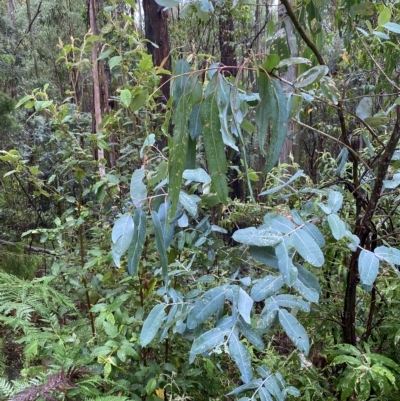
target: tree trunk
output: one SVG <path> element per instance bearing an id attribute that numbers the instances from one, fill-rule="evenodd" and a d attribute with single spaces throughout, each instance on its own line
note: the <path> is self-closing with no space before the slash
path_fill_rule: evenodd
<path id="1" fill-rule="evenodd" d="M 163 7 L 159 6 L 154 0 L 143 0 L 143 8 L 145 20 L 145 35 L 148 40 L 158 46 L 156 49 L 151 43 L 148 43 L 148 51 L 152 56 L 154 66 L 163 66 L 164 69 L 171 70 L 170 47 L 168 29 L 168 11 L 162 11 Z M 162 93 L 164 98 L 162 101 L 166 103 L 170 96 L 170 90 L 169 75 L 162 75 L 160 84 Z"/>
<path id="2" fill-rule="evenodd" d="M 225 75 L 237 76 L 237 63 L 234 45 L 234 22 L 232 13 L 230 9 L 223 7 L 223 11 L 219 18 L 219 41 L 221 57 L 221 63 L 227 67 L 222 70 L 222 72 Z"/>
<path id="3" fill-rule="evenodd" d="M 28 23 L 30 28 L 28 33 L 31 46 L 31 50 L 33 58 L 36 78 L 39 78 L 39 72 L 37 58 L 35 47 L 35 45 L 31 30 L 33 28 L 31 27 L 32 23 L 31 8 L 30 0 L 26 0 Z"/>
<path id="4" fill-rule="evenodd" d="M 93 44 L 92 53 L 91 52 L 93 66 L 92 68 L 93 90 L 94 124 L 94 130 L 97 135 L 100 131 L 100 125 L 102 120 L 101 109 L 100 84 L 99 79 L 98 61 L 97 60 L 98 56 L 97 45 Z M 96 0 L 90 0 L 89 7 L 90 29 L 93 35 L 96 35 L 98 30 L 97 28 L 96 11 Z M 104 159 L 104 150 L 98 147 L 97 152 L 97 156 L 98 160 Z M 101 177 L 105 174 L 105 168 L 103 164 L 99 162 L 99 173 Z"/>
<path id="5" fill-rule="evenodd" d="M 15 20 L 14 9 L 14 5 L 12 1 L 13 0 L 7 0 L 7 4 L 8 14 L 10 20 L 10 24 L 13 29 L 15 26 Z"/>

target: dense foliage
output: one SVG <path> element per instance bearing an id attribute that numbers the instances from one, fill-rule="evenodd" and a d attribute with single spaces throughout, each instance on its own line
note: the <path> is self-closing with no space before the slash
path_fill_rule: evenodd
<path id="1" fill-rule="evenodd" d="M 398 2 L 323 1 L 154 0 L 64 1 L 43 0 L 22 2 L 9 0 L 0 6 L 0 111 L 1 125 L 0 176 L 0 398 L 15 401 L 50 400 L 269 400 L 398 400 L 400 374 L 398 288 L 400 257 L 398 242 L 400 166 L 400 94 L 397 53 L 400 49 L 400 8 Z"/>

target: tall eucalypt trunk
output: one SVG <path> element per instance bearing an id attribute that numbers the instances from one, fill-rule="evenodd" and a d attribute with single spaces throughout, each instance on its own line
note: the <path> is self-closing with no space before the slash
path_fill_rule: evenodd
<path id="1" fill-rule="evenodd" d="M 94 120 L 95 133 L 99 135 L 100 129 L 100 125 L 102 120 L 101 109 L 100 84 L 99 80 L 98 57 L 98 52 L 96 44 L 94 44 L 91 52 L 93 68 L 92 66 L 93 92 L 93 96 Z M 93 35 L 97 34 L 96 4 L 96 0 L 90 0 L 89 7 L 90 29 Z M 101 177 L 105 175 L 105 167 L 100 160 L 104 160 L 104 150 L 101 148 L 97 148 L 97 155 L 99 162 L 99 173 Z"/>
<path id="2" fill-rule="evenodd" d="M 374 214 L 380 200 L 383 187 L 383 182 L 387 174 L 390 162 L 398 144 L 400 139 L 400 106 L 397 106 L 396 113 L 396 121 L 393 130 L 387 143 L 382 148 L 373 162 L 367 167 L 358 153 L 352 149 L 349 138 L 349 134 L 344 115 L 344 110 L 340 101 L 336 106 L 341 132 L 341 140 L 346 147 L 350 152 L 350 159 L 352 163 L 352 185 L 346 186 L 346 189 L 350 190 L 355 199 L 357 218 L 353 233 L 359 238 L 360 242 L 356 252 L 353 253 L 349 262 L 344 305 L 342 316 L 342 322 L 343 342 L 354 345 L 358 342 L 356 331 L 356 299 L 357 285 L 359 281 L 359 273 L 358 266 L 361 249 L 369 251 L 373 251 L 376 244 L 374 238 L 376 235 L 373 222 Z M 290 0 L 280 0 L 287 12 L 288 16 L 304 41 L 313 52 L 321 65 L 325 64 L 324 59 L 299 22 L 290 4 Z M 373 182 L 373 188 L 369 199 L 359 194 L 360 183 L 359 172 L 359 164 L 364 164 L 370 171 L 374 170 L 375 178 Z M 367 327 L 366 334 L 369 330 L 369 327 Z M 372 298 L 375 296 L 373 291 Z"/>

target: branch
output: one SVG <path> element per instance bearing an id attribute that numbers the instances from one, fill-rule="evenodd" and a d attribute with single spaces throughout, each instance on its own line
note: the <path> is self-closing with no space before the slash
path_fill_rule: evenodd
<path id="1" fill-rule="evenodd" d="M 29 23 L 29 24 L 25 32 L 25 35 L 21 38 L 16 47 L 15 49 L 16 51 L 24 39 L 26 35 L 27 34 L 29 33 L 31 29 L 33 24 L 40 12 L 40 8 L 42 3 L 42 0 L 39 3 L 38 7 L 35 14 Z"/>
<path id="2" fill-rule="evenodd" d="M 283 4 L 290 19 L 302 38 L 315 55 L 320 65 L 325 65 L 324 59 L 318 50 L 316 46 L 308 36 L 298 20 L 289 2 L 289 0 L 281 0 L 282 5 Z"/>
<path id="3" fill-rule="evenodd" d="M 23 245 L 23 248 L 27 251 L 31 252 L 44 253 L 53 255 L 55 254 L 54 250 L 48 249 L 47 248 L 35 247 L 27 245 Z M 16 246 L 21 244 L 20 243 L 10 242 L 11 241 L 1 240 L 0 238 L 0 245 L 12 245 Z"/>

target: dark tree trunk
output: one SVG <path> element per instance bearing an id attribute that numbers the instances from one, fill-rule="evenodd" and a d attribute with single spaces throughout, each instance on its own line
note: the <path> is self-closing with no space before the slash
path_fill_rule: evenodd
<path id="1" fill-rule="evenodd" d="M 171 70 L 170 51 L 170 47 L 168 29 L 168 11 L 162 11 L 163 8 L 156 3 L 155 0 L 143 0 L 143 8 L 145 20 L 145 35 L 147 39 L 159 46 L 156 48 L 150 43 L 148 43 L 148 52 L 152 55 L 154 66 L 163 66 L 164 69 Z M 168 100 L 170 95 L 169 75 L 163 75 L 160 84 L 162 93 L 165 99 L 164 101 Z"/>
<path id="2" fill-rule="evenodd" d="M 221 57 L 221 63 L 228 67 L 223 70 L 224 75 L 228 75 L 237 76 L 237 62 L 235 53 L 234 42 L 234 22 L 232 14 L 230 10 L 225 9 L 219 18 L 219 41 Z"/>

